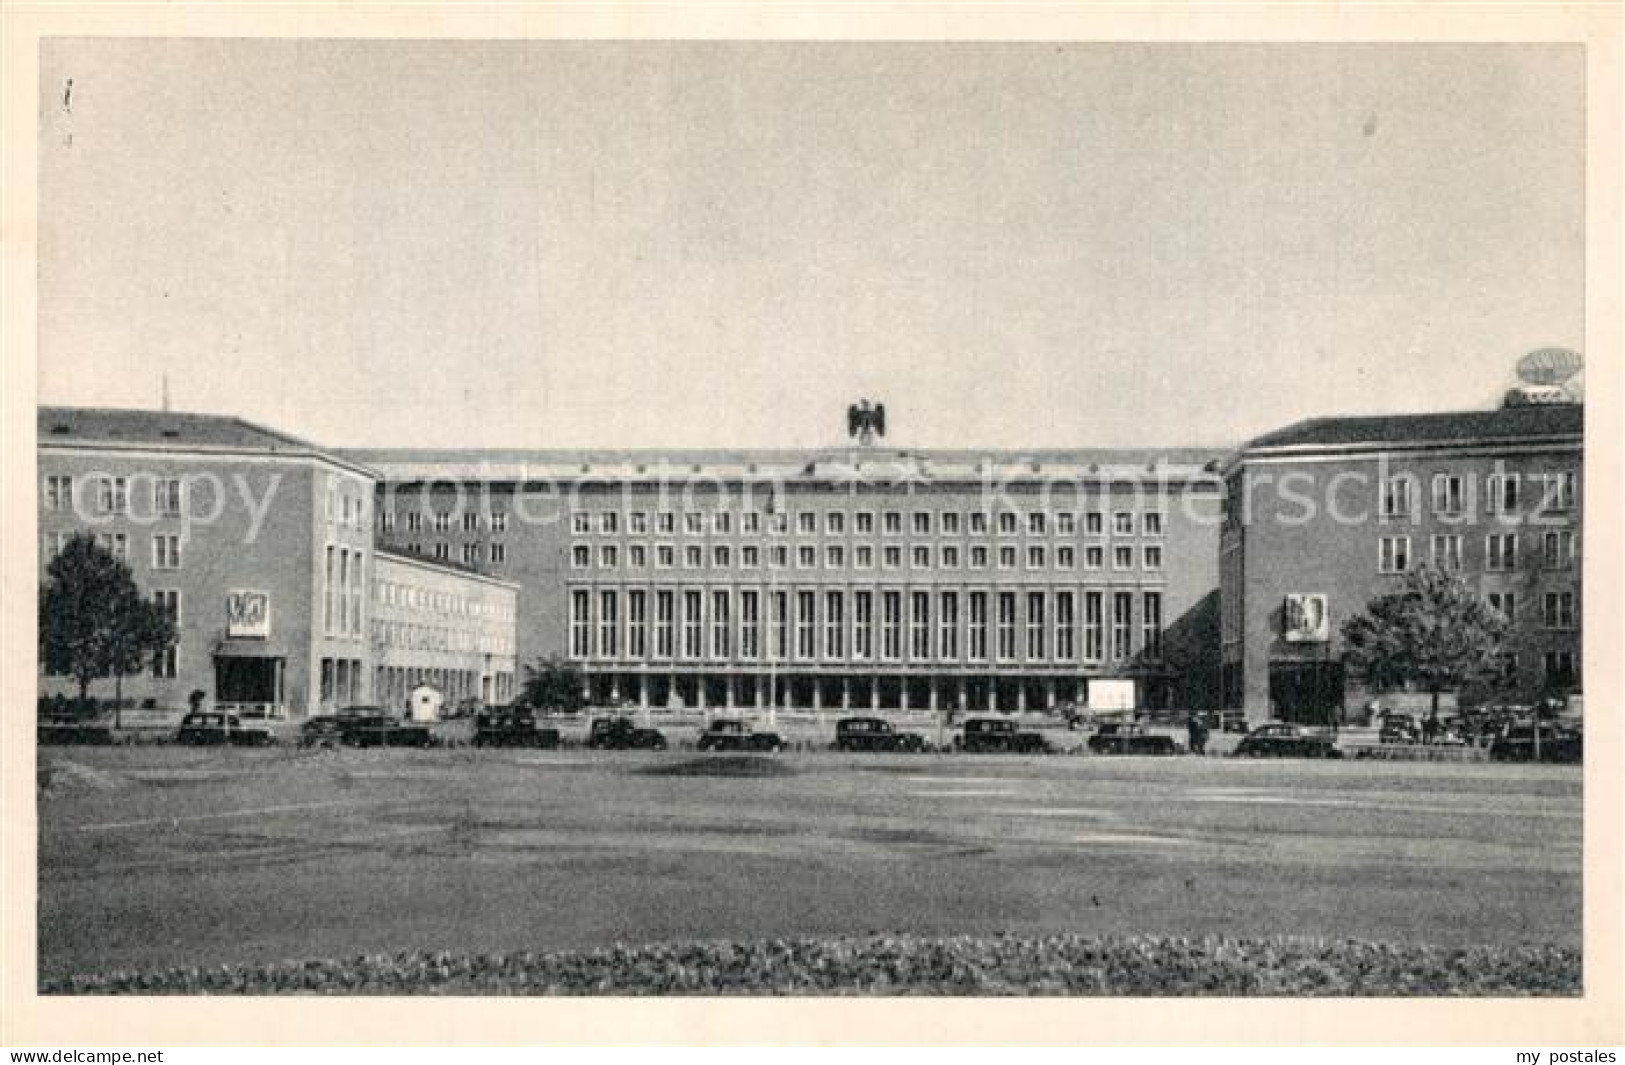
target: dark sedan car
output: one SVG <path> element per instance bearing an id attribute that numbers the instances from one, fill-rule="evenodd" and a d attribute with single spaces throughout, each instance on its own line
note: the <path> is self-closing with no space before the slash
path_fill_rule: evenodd
<path id="1" fill-rule="evenodd" d="M 1235 755 L 1239 757 L 1273 757 L 1342 758 L 1342 753 L 1328 736 L 1291 724 L 1276 722 L 1262 725 L 1249 732 L 1236 748 Z"/>
<path id="2" fill-rule="evenodd" d="M 344 741 L 344 728 L 340 719 L 330 715 L 312 716 L 301 725 L 298 740 L 300 746 L 331 749 L 340 746 Z"/>
<path id="3" fill-rule="evenodd" d="M 748 722 L 737 719 L 717 719 L 712 721 L 700 735 L 696 749 L 703 751 L 761 751 L 776 752 L 783 749 L 785 743 L 777 733 L 755 731 Z"/>
<path id="4" fill-rule="evenodd" d="M 1515 724 L 1508 727 L 1490 743 L 1489 756 L 1495 762 L 1538 762 L 1576 764 L 1583 762 L 1583 736 L 1579 730 L 1548 724 Z"/>
<path id="5" fill-rule="evenodd" d="M 363 747 L 392 746 L 428 747 L 434 743 L 433 733 L 427 725 L 403 720 L 379 708 L 371 707 L 348 707 L 341 711 L 339 717 L 341 725 L 343 742 L 350 746 Z"/>
<path id="6" fill-rule="evenodd" d="M 836 738 L 833 745 L 836 750 L 870 752 L 919 752 L 926 749 L 926 741 L 916 733 L 898 732 L 890 722 L 882 718 L 870 717 L 852 717 L 839 720 L 836 727 Z"/>
<path id="7" fill-rule="evenodd" d="M 669 744 L 665 736 L 659 729 L 636 726 L 629 717 L 620 716 L 594 719 L 590 726 L 586 746 L 593 749 L 614 750 L 649 749 L 654 750 L 665 750 Z"/>
<path id="8" fill-rule="evenodd" d="M 176 736 L 177 743 L 206 746 L 230 744 L 248 746 L 267 745 L 275 742 L 275 737 L 270 728 L 261 724 L 242 722 L 238 715 L 222 711 L 194 711 L 184 716 Z"/>
<path id="9" fill-rule="evenodd" d="M 559 730 L 550 726 L 539 726 L 533 709 L 523 706 L 501 706 L 482 709 L 475 714 L 475 746 L 555 748 L 561 743 Z"/>
<path id="10" fill-rule="evenodd" d="M 1013 720 L 994 718 L 971 718 L 965 722 L 962 735 L 956 738 L 956 747 L 966 752 L 999 753 L 1043 753 L 1050 750 L 1049 744 L 1039 733 L 1020 731 Z"/>
<path id="11" fill-rule="evenodd" d="M 1098 754 L 1125 755 L 1173 755 L 1179 753 L 1180 747 L 1171 737 L 1150 732 L 1145 726 L 1135 723 L 1109 723 L 1101 725 L 1095 734 L 1087 742 L 1088 750 Z"/>

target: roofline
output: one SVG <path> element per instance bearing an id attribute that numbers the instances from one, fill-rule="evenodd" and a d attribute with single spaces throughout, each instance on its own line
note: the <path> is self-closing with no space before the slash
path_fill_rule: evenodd
<path id="1" fill-rule="evenodd" d="M 316 448 L 290 447 L 284 451 L 221 445 L 167 445 L 161 442 L 112 441 L 53 439 L 42 438 L 37 441 L 37 449 L 44 451 L 78 451 L 134 454 L 144 452 L 168 456 L 229 457 L 268 461 L 308 461 L 322 463 L 379 481 L 386 480 L 378 470 Z"/>
<path id="2" fill-rule="evenodd" d="M 1290 444 L 1243 447 L 1226 458 L 1219 470 L 1220 477 L 1226 477 L 1239 466 L 1256 461 L 1326 460 L 1384 454 L 1454 453 L 1468 451 L 1485 452 L 1583 450 L 1584 432 L 1496 437 L 1478 437 L 1440 441 L 1373 441 L 1327 444 Z"/>
<path id="3" fill-rule="evenodd" d="M 518 592 L 521 588 L 520 583 L 497 577 L 474 570 L 464 568 L 442 561 L 383 547 L 374 547 L 373 552 L 376 558 L 386 558 L 392 561 L 418 565 L 437 573 L 482 581 Z"/>

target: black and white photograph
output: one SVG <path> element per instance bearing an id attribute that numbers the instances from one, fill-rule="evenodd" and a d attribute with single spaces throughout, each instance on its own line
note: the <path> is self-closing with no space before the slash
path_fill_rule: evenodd
<path id="1" fill-rule="evenodd" d="M 1585 639 L 1597 609 L 1617 638 L 1617 557 L 1587 609 L 1587 495 L 1618 476 L 1617 441 L 1586 432 L 1616 383 L 1618 358 L 1587 325 L 1588 48 L 1572 41 L 1270 41 L 468 38 L 80 34 L 38 41 L 34 412 L 30 514 L 8 510 L 8 539 L 35 540 L 10 609 L 37 602 L 34 643 L 7 653 L 34 699 L 32 816 L 33 864 L 32 995 L 53 1005 L 114 997 L 491 998 L 1258 1000 L 1583 1000 L 1595 987 L 1588 898 L 1587 792 L 1618 767 L 1617 653 Z"/>

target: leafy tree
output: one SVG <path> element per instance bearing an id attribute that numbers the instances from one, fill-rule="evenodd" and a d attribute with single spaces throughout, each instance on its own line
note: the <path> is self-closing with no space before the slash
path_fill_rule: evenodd
<path id="1" fill-rule="evenodd" d="M 143 598 L 127 565 L 96 543 L 89 534 L 75 534 L 46 569 L 47 580 L 39 594 L 39 654 L 48 671 L 71 676 L 78 682 L 80 704 L 86 702 L 91 681 L 110 675 L 115 678 L 115 700 L 121 696 L 123 676 L 141 671 L 152 655 L 168 649 L 178 637 L 174 624 L 157 604 Z"/>
<path id="2" fill-rule="evenodd" d="M 553 655 L 525 668 L 525 677 L 521 697 L 525 704 L 535 709 L 571 712 L 578 711 L 585 706 L 585 679 L 578 665 Z"/>
<path id="3" fill-rule="evenodd" d="M 1439 695 L 1490 674 L 1508 629 L 1506 618 L 1485 603 L 1459 576 L 1424 566 L 1408 574 L 1401 590 L 1372 599 L 1364 614 L 1351 618 L 1341 627 L 1350 666 L 1365 675 L 1368 686 L 1381 689 L 1408 684 L 1430 693 L 1432 716 L 1437 717 Z"/>

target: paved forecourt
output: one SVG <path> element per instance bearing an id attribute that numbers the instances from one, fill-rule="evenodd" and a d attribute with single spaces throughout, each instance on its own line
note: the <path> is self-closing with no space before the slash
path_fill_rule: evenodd
<path id="1" fill-rule="evenodd" d="M 745 938 L 868 931 L 1301 935 L 1435 943 L 1580 943 L 1581 773 L 1573 767 L 1086 757 L 790 755 L 772 758 L 568 751 L 208 751 L 143 746 L 45 750 L 51 785 L 40 793 L 40 970 L 46 976 L 175 965 L 214 965 L 406 950 L 535 951 L 678 939 Z"/>

